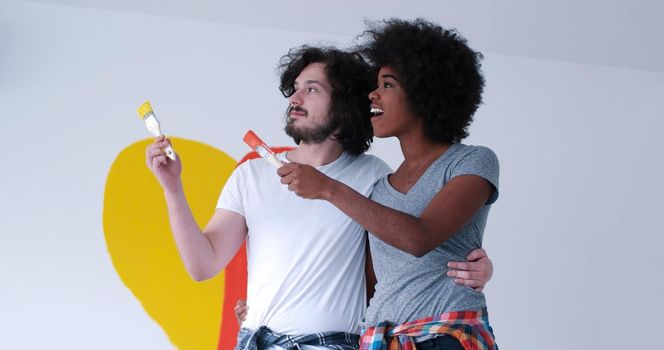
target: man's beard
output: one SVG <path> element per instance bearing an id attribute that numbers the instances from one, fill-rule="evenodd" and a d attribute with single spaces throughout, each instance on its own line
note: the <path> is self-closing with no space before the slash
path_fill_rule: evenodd
<path id="1" fill-rule="evenodd" d="M 314 125 L 307 128 L 300 127 L 296 127 L 293 125 L 294 120 L 289 117 L 291 110 L 306 113 L 304 118 L 308 118 L 308 112 L 300 107 L 289 107 L 286 112 L 286 124 L 284 129 L 287 135 L 293 138 L 297 145 L 301 142 L 308 144 L 317 144 L 323 142 L 331 136 L 338 127 L 336 121 L 329 115 L 324 123 Z"/>

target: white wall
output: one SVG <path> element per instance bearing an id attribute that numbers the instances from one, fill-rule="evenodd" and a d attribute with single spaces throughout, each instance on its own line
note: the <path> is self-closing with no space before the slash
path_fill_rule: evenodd
<path id="1" fill-rule="evenodd" d="M 4 0 L 0 5 L 0 312 L 0 348 L 125 349 L 162 349 L 172 347 L 163 332 L 145 313 L 115 273 L 107 253 L 101 225 L 103 191 L 107 173 L 117 153 L 130 143 L 148 136 L 134 110 L 146 97 L 152 100 L 167 133 L 208 143 L 238 159 L 248 151 L 240 138 L 251 127 L 272 144 L 286 145 L 291 143 L 281 130 L 284 101 L 276 87 L 275 62 L 290 47 L 321 40 L 345 46 L 352 38 L 117 12 Z M 501 348 L 510 349 L 607 348 L 648 348 L 664 311 L 664 283 L 659 279 L 664 261 L 659 251 L 664 242 L 659 224 L 664 190 L 658 180 L 663 177 L 664 74 L 659 73 L 504 56 L 485 52 L 486 102 L 479 111 L 467 142 L 492 147 L 501 159 L 501 196 L 490 216 L 484 241 L 497 270 L 486 291 L 493 323 Z M 392 141 L 378 140 L 373 151 L 395 167 L 400 162 L 399 147 Z"/>
<path id="2" fill-rule="evenodd" d="M 501 159 L 502 194 L 490 217 L 485 242 L 496 266 L 494 280 L 486 289 L 496 325 L 509 334 L 504 343 L 515 349 L 535 348 L 540 349 L 643 349 L 652 347 L 647 334 L 656 334 L 661 326 L 660 315 L 664 308 L 664 283 L 660 280 L 664 259 L 660 252 L 664 242 L 661 225 L 664 165 L 662 134 L 664 127 L 664 75 L 648 72 L 488 55 L 485 66 L 489 83 L 486 103 L 477 119 L 470 142 L 484 143 L 492 146 Z M 637 330 L 626 332 L 627 327 Z"/>

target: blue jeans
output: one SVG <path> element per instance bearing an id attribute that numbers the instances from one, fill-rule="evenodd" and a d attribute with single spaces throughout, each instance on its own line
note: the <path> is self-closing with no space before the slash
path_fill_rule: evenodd
<path id="1" fill-rule="evenodd" d="M 420 342 L 416 343 L 416 349 L 419 350 L 464 350 L 461 344 L 455 337 L 447 335 L 443 335 L 430 339 Z"/>
<path id="2" fill-rule="evenodd" d="M 342 332 L 327 332 L 304 335 L 289 335 L 277 333 L 264 326 L 254 330 L 246 328 L 241 328 L 238 335 L 238 342 L 234 350 L 262 350 L 271 345 L 276 345 L 284 348 L 287 350 L 300 350 L 302 345 L 311 345 L 322 346 L 336 350 L 357 350 L 359 343 L 359 335 Z"/>

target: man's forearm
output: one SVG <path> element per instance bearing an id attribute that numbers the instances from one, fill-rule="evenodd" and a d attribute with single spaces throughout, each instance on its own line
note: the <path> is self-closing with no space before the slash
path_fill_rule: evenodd
<path id="1" fill-rule="evenodd" d="M 187 270 L 193 279 L 199 281 L 213 277 L 216 273 L 213 265 L 215 253 L 214 248 L 206 235 L 201 230 L 194 218 L 185 196 L 182 186 L 181 184 L 176 190 L 164 192 L 167 204 L 170 224 L 173 235 L 180 254 Z"/>

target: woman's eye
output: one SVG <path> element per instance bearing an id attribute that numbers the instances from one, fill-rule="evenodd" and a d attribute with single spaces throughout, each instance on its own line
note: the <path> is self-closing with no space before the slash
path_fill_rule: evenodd
<path id="1" fill-rule="evenodd" d="M 310 92 L 316 92 L 318 91 L 317 88 L 313 87 L 308 87 L 307 91 Z"/>
<path id="2" fill-rule="evenodd" d="M 390 83 L 388 82 L 384 82 L 386 83 L 383 83 L 383 87 L 386 88 L 390 88 L 394 86 Z"/>

